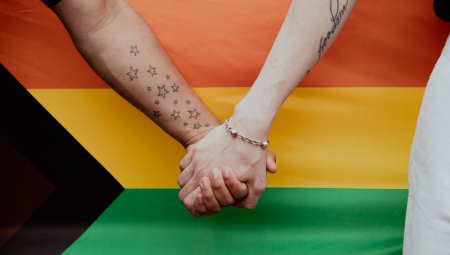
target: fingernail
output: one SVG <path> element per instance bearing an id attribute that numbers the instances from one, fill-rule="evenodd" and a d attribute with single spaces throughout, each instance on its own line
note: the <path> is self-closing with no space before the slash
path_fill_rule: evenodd
<path id="1" fill-rule="evenodd" d="M 200 197 L 197 197 L 197 201 L 199 204 L 203 204 L 203 201 L 202 196 L 198 196 Z"/>
<path id="2" fill-rule="evenodd" d="M 210 185 L 209 179 L 204 179 L 202 180 L 201 181 L 201 185 L 203 189 L 208 189 Z"/>
<path id="3" fill-rule="evenodd" d="M 230 173 L 228 168 L 225 168 L 223 169 L 224 173 L 223 177 L 226 179 L 229 179 L 230 175 Z"/>
<path id="4" fill-rule="evenodd" d="M 219 169 L 216 168 L 211 171 L 210 175 L 212 179 L 216 179 L 219 175 Z"/>

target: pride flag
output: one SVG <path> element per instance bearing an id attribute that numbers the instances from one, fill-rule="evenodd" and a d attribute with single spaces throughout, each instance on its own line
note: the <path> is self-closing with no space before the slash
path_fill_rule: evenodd
<path id="1" fill-rule="evenodd" d="M 214 217 L 194 219 L 178 200 L 178 165 L 185 153 L 183 147 L 117 94 L 94 73 L 76 50 L 66 30 L 54 13 L 38 0 L 9 0 L 0 2 L 0 80 L 0 175 L 1 189 L 0 254 L 302 254 L 401 254 L 408 188 L 407 177 L 408 159 L 418 114 L 426 83 L 450 31 L 450 27 L 434 15 L 432 1 L 360 1 L 333 46 L 295 90 L 280 110 L 270 135 L 271 148 L 277 155 L 278 174 L 268 176 L 268 187 L 256 208 L 250 211 L 228 208 Z M 230 0 L 224 1 L 126 0 L 153 29 L 164 48 L 193 89 L 221 121 L 232 115 L 234 107 L 245 95 L 260 71 L 285 17 L 291 0 Z"/>

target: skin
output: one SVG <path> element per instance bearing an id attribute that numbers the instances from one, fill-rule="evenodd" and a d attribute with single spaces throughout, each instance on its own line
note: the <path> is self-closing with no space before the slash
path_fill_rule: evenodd
<path id="1" fill-rule="evenodd" d="M 255 140 L 263 141 L 267 139 L 274 120 L 282 104 L 306 75 L 318 63 L 337 37 L 356 4 L 357 0 L 340 1 L 336 0 L 294 0 L 291 4 L 289 11 L 266 61 L 258 77 L 244 99 L 235 107 L 234 114 L 229 123 L 234 128 L 243 134 Z M 180 193 L 180 200 L 189 199 L 186 208 L 199 211 L 204 211 L 204 206 L 209 210 L 218 206 L 215 202 L 207 202 L 203 199 L 203 206 L 199 201 L 200 193 L 203 197 L 211 193 L 206 189 L 199 189 L 197 184 L 210 177 L 204 169 L 229 167 L 234 170 L 238 179 L 246 183 L 249 189 L 249 194 L 244 198 L 236 202 L 234 206 L 251 209 L 255 207 L 266 185 L 266 177 L 264 166 L 267 151 L 232 137 L 224 131 L 224 126 L 218 126 L 210 132 L 199 142 L 194 150 L 186 155 L 181 164 L 183 171 L 179 178 L 183 188 Z"/>
<path id="2" fill-rule="evenodd" d="M 87 62 L 98 75 L 119 94 L 151 119 L 186 148 L 187 154 L 191 155 L 198 150 L 198 143 L 214 129 L 221 126 L 220 122 L 195 93 L 177 69 L 162 47 L 153 31 L 143 19 L 125 2 L 121 0 L 64 0 L 56 4 L 53 10 L 61 20 L 68 31 L 76 47 Z M 241 182 L 230 168 L 228 178 L 222 180 L 220 189 L 214 189 L 213 196 L 209 193 L 205 193 L 205 200 L 208 205 L 214 201 L 218 202 L 220 206 L 227 206 L 235 203 L 236 199 L 244 198 L 248 192 L 247 185 Z M 269 151 L 261 166 L 265 175 L 267 159 L 267 170 L 272 173 L 276 173 L 275 155 Z M 212 215 L 195 211 L 188 209 L 196 217 L 202 217 Z M 216 212 L 221 210 L 216 205 L 210 210 Z M 213 168 L 203 170 L 207 176 Z M 214 188 L 218 185 L 218 179 L 214 179 Z M 200 187 L 198 181 L 195 187 Z M 203 157 L 210 157 L 207 153 Z M 182 172 L 186 168 L 181 166 Z M 187 206 L 189 202 L 183 201 Z"/>

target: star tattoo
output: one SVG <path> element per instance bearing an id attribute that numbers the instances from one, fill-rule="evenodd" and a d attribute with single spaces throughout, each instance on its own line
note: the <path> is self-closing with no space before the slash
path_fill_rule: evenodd
<path id="1" fill-rule="evenodd" d="M 188 112 L 190 113 L 190 117 L 188 118 L 193 118 L 197 119 L 198 115 L 200 115 L 200 113 L 195 110 L 197 109 L 195 109 L 192 111 L 189 110 Z"/>
<path id="2" fill-rule="evenodd" d="M 151 87 L 147 87 L 147 91 L 151 91 Z"/>
<path id="3" fill-rule="evenodd" d="M 153 75 L 156 75 L 157 74 L 155 70 L 157 68 L 155 67 L 149 66 L 150 68 L 147 72 L 151 74 L 153 78 Z"/>
<path id="4" fill-rule="evenodd" d="M 164 76 L 167 78 L 165 79 L 170 79 L 170 76 L 168 75 Z"/>
<path id="5" fill-rule="evenodd" d="M 193 130 L 194 129 L 200 129 L 198 128 L 202 127 L 199 123 L 198 124 L 194 124 Z"/>
<path id="6" fill-rule="evenodd" d="M 170 115 L 173 116 L 175 120 L 178 118 L 180 118 L 180 114 L 179 116 L 180 111 L 177 112 L 176 110 L 173 110 L 173 114 Z"/>
<path id="7" fill-rule="evenodd" d="M 138 71 L 138 69 L 134 70 L 130 65 L 130 72 L 129 72 L 126 74 L 130 76 L 130 80 L 131 82 L 134 78 L 138 79 L 137 73 Z"/>
<path id="8" fill-rule="evenodd" d="M 134 53 L 135 57 L 137 53 L 141 53 L 137 50 L 137 46 L 133 46 L 135 47 L 131 46 L 131 52 L 129 53 Z"/>
<path id="9" fill-rule="evenodd" d="M 182 125 L 184 126 L 188 126 L 188 123 L 186 122 Z"/>
<path id="10" fill-rule="evenodd" d="M 157 105 L 160 103 L 159 100 L 156 100 L 155 103 Z"/>
<path id="11" fill-rule="evenodd" d="M 177 104 L 179 102 L 176 100 L 174 100 L 174 104 Z"/>
<path id="12" fill-rule="evenodd" d="M 161 87 L 158 86 L 159 91 L 158 96 L 162 96 L 165 100 L 165 95 L 170 92 L 165 89 L 165 85 L 164 85 Z"/>
<path id="13" fill-rule="evenodd" d="M 185 102 L 188 104 L 190 104 L 190 101 L 188 100 Z"/>
<path id="14" fill-rule="evenodd" d="M 206 124 L 205 127 L 209 127 L 209 124 Z"/>
<path id="15" fill-rule="evenodd" d="M 155 115 L 158 119 L 161 115 L 162 116 L 159 111 L 154 111 L 154 117 Z"/>
<path id="16" fill-rule="evenodd" d="M 174 88 L 173 89 L 173 92 L 178 92 L 179 86 L 177 86 L 174 82 L 174 85 L 170 87 Z"/>

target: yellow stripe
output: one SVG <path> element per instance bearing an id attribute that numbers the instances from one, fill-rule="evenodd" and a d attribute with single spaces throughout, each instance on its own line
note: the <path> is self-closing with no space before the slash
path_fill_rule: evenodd
<path id="1" fill-rule="evenodd" d="M 406 189 L 408 158 L 424 88 L 297 88 L 279 112 L 270 135 L 271 148 L 277 155 L 278 174 L 268 176 L 268 187 L 362 188 Z M 176 181 L 179 172 L 178 164 L 184 154 L 184 148 L 161 130 L 147 118 L 110 89 L 63 89 L 59 90 L 28 90 L 125 188 L 178 188 Z M 195 90 L 210 109 L 222 120 L 232 115 L 234 106 L 244 97 L 249 88 L 197 88 Z"/>

